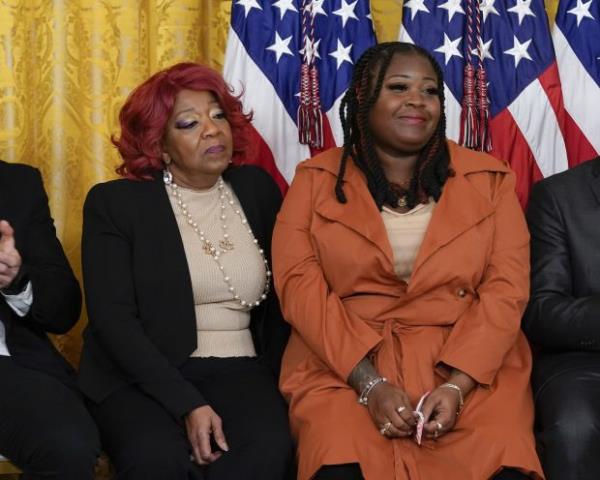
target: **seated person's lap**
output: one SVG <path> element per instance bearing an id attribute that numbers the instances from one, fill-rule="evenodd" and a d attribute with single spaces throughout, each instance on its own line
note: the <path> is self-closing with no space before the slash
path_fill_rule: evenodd
<path id="1" fill-rule="evenodd" d="M 597 443 L 600 438 L 600 396 L 600 354 L 578 352 L 569 354 L 555 355 L 549 358 L 540 357 L 532 379 L 536 396 L 536 430 L 540 455 L 544 464 L 553 472 L 568 472 L 572 475 L 574 470 L 590 472 L 600 472 L 600 458 L 597 454 Z M 561 372 L 548 377 L 543 377 L 545 363 L 561 361 L 563 367 Z M 562 455 L 555 455 L 558 450 Z"/>
<path id="2" fill-rule="evenodd" d="M 100 449 L 96 428 L 85 408 L 80 394 L 51 376 L 41 372 L 21 367 L 10 357 L 0 357 L 0 375 L 3 393 L 0 397 L 0 452 L 27 472 L 34 474 L 42 471 L 67 469 L 75 472 L 71 478 L 75 480 L 84 472 L 91 478 L 95 462 Z"/>
<path id="3" fill-rule="evenodd" d="M 245 475 L 238 478 L 268 478 L 268 471 L 283 471 L 291 453 L 290 437 L 285 404 L 278 391 L 272 374 L 255 359 L 241 358 L 212 359 L 190 359 L 181 369 L 183 376 L 200 390 L 213 408 L 222 418 L 224 431 L 230 450 L 209 467 L 210 478 L 235 478 L 230 475 Z M 105 447 L 119 473 L 132 472 L 145 472 L 149 475 L 156 475 L 162 469 L 200 475 L 200 469 L 190 459 L 191 450 L 183 423 L 177 421 L 160 405 L 135 387 L 127 387 L 112 394 L 101 404 L 91 404 L 90 409 L 99 426 Z M 245 469 L 242 473 L 237 473 L 239 468 Z"/>

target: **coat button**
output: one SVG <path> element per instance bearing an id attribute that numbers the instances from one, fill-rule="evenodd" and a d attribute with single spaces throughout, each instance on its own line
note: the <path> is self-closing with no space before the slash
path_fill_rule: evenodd
<path id="1" fill-rule="evenodd" d="M 457 292 L 457 296 L 461 298 L 464 298 L 467 294 L 467 292 L 464 288 L 460 288 Z"/>

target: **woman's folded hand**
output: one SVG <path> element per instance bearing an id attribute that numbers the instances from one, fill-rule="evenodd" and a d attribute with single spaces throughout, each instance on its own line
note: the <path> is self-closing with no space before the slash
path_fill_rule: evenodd
<path id="1" fill-rule="evenodd" d="M 206 405 L 192 410 L 185 418 L 186 429 L 189 441 L 192 447 L 194 459 L 198 464 L 203 465 L 210 464 L 219 458 L 223 452 L 229 450 L 222 427 L 222 423 L 221 419 L 210 406 Z M 221 451 L 211 448 L 211 434 L 216 444 Z"/>
<path id="2" fill-rule="evenodd" d="M 384 382 L 373 388 L 368 397 L 368 403 L 367 407 L 374 422 L 381 434 L 389 438 L 405 437 L 409 436 L 413 433 L 416 422 L 413 412 L 413 408 L 405 391 L 398 387 L 390 383 Z"/>
<path id="3" fill-rule="evenodd" d="M 426 438 L 434 439 L 439 437 L 452 430 L 456 422 L 459 408 L 459 397 L 456 391 L 448 388 L 442 388 L 438 387 L 429 394 L 425 400 L 422 410 L 424 416 L 425 422 L 423 429 L 423 433 Z"/>

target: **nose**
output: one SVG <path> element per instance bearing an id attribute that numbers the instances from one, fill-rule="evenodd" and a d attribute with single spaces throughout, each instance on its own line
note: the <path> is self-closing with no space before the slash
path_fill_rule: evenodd
<path id="1" fill-rule="evenodd" d="M 414 89 L 410 89 L 407 93 L 406 101 L 407 105 L 418 106 L 422 106 L 424 103 L 424 96 L 420 89 Z"/>
<path id="2" fill-rule="evenodd" d="M 214 136 L 218 133 L 219 129 L 218 126 L 214 121 L 213 119 L 209 118 L 208 118 L 203 122 L 202 137 L 205 138 Z"/>

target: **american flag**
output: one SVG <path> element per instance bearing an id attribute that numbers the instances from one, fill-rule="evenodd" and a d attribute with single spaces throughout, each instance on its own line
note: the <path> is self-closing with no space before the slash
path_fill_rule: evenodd
<path id="1" fill-rule="evenodd" d="M 580 139 L 574 135 L 566 140 L 574 143 L 573 149 L 580 147 L 574 158 L 581 160 L 591 159 L 600 153 L 600 89 L 600 0 L 560 0 L 553 33 L 553 38 L 563 92 L 565 108 L 572 122 L 577 124 L 583 134 Z"/>
<path id="2" fill-rule="evenodd" d="M 405 0 L 400 38 L 420 45 L 429 50 L 439 62 L 445 72 L 448 124 L 448 137 L 459 140 L 461 103 L 463 96 L 463 74 L 468 45 L 474 61 L 482 55 L 487 76 L 490 105 L 490 128 L 493 148 L 490 153 L 508 162 L 517 174 L 517 192 L 522 205 L 526 205 L 531 185 L 534 181 L 566 169 L 583 160 L 580 142 L 585 139 L 578 126 L 565 111 L 555 54 L 543 0 L 480 0 L 480 42 L 468 43 L 466 15 L 479 0 Z"/>
<path id="3" fill-rule="evenodd" d="M 242 100 L 246 109 L 254 111 L 253 125 L 257 133 L 258 154 L 256 162 L 267 169 L 284 189 L 291 181 L 297 164 L 316 152 L 300 142 L 297 123 L 302 57 L 305 52 L 314 56 L 319 75 L 320 100 L 324 117 L 324 148 L 342 144 L 343 138 L 338 110 L 341 99 L 350 82 L 354 63 L 366 49 L 376 42 L 371 18 L 369 0 L 234 0 L 232 4 L 231 22 L 225 59 L 224 74 L 226 80 L 238 91 L 243 88 L 245 92 Z M 305 5 L 310 5 L 314 21 L 314 33 L 306 50 L 302 26 L 302 12 Z"/>

